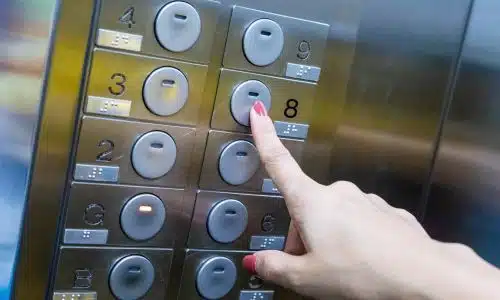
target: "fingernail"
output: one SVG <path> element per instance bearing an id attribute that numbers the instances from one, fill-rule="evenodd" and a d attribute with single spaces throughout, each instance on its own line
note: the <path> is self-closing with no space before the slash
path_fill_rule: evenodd
<path id="1" fill-rule="evenodd" d="M 243 258 L 243 267 L 251 274 L 257 274 L 256 269 L 256 256 L 254 255 L 248 255 Z"/>
<path id="2" fill-rule="evenodd" d="M 267 116 L 267 111 L 262 101 L 257 101 L 253 104 L 253 108 L 259 116 Z"/>

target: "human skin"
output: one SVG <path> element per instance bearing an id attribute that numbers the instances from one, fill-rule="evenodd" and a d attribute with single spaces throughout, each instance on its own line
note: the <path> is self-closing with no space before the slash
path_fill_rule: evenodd
<path id="1" fill-rule="evenodd" d="M 465 245 L 444 243 L 432 239 L 414 217 L 407 211 L 393 207 L 377 195 L 364 193 L 353 183 L 340 181 L 327 186 L 318 183 L 306 176 L 276 135 L 273 124 L 261 102 L 255 102 L 250 115 L 253 136 L 263 164 L 285 199 L 292 220 L 284 251 L 260 251 L 243 259 L 244 267 L 264 279 L 316 299 L 454 299 L 500 299 L 500 271 L 480 258 L 475 252 Z"/>

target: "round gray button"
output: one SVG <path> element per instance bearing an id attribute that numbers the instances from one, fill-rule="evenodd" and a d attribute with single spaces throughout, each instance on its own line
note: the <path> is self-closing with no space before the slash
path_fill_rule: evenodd
<path id="1" fill-rule="evenodd" d="M 266 66 L 271 64 L 277 60 L 281 54 L 284 46 L 284 36 L 283 31 L 279 24 L 269 19 L 261 19 L 254 22 L 249 26 L 244 35 L 243 42 L 244 53 L 249 61 L 256 66 Z"/>
<path id="2" fill-rule="evenodd" d="M 176 1 L 168 4 L 161 9 L 157 16 L 155 23 L 155 30 L 158 41 L 165 48 L 173 52 L 182 52 L 188 50 L 195 44 L 199 37 L 201 32 L 201 21 L 200 16 L 194 7 L 184 2 Z"/>
<path id="3" fill-rule="evenodd" d="M 121 300 L 135 300 L 145 296 L 153 284 L 155 276 L 155 271 L 153 266 L 149 260 L 142 256 L 132 255 L 119 260 L 112 268 L 109 278 L 109 285 L 111 290 L 115 297 Z"/>
<path id="4" fill-rule="evenodd" d="M 161 229 L 165 221 L 165 216 L 166 214 L 165 207 L 161 199 L 154 195 L 150 194 L 141 194 L 132 198 L 126 203 L 121 212 L 120 221 L 122 229 L 127 236 L 132 240 L 141 241 L 147 240 L 155 236 Z"/>
<path id="5" fill-rule="evenodd" d="M 160 116 L 169 116 L 174 114 L 181 110 L 187 102 L 189 91 L 189 85 L 186 77 L 180 70 L 170 67 L 162 67 L 152 72 L 146 80 L 143 89 L 143 95 L 144 101 L 148 109 L 153 113 Z"/>
<path id="6" fill-rule="evenodd" d="M 207 219 L 207 226 L 210 236 L 216 241 L 220 243 L 229 243 L 233 242 L 240 237 L 243 232 L 245 231 L 248 223 L 248 211 L 244 204 L 236 200 L 228 199 L 229 200 L 224 200 L 216 204 L 211 210 Z"/>
<path id="7" fill-rule="evenodd" d="M 177 148 L 173 139 L 166 133 L 158 131 L 152 131 L 141 136 L 135 144 L 132 150 L 132 163 L 135 170 L 142 177 L 149 179 L 154 179 L 159 178 L 168 173 L 175 164 Z"/>
<path id="8" fill-rule="evenodd" d="M 268 112 L 271 107 L 271 94 L 269 88 L 263 83 L 259 81 L 255 80 L 249 80 L 238 85 L 235 89 L 231 97 L 231 101 L 230 108 L 234 119 L 240 124 L 246 126 L 250 126 L 249 121 L 250 111 L 255 101 L 259 100 L 262 101 Z"/>
<path id="9" fill-rule="evenodd" d="M 199 293 L 203 298 L 211 300 L 220 299 L 229 293 L 235 284 L 237 276 L 237 270 L 235 264 L 229 259 L 225 257 L 212 257 L 206 261 L 199 267 L 196 278 L 196 286 Z"/>
<path id="10" fill-rule="evenodd" d="M 231 143 L 223 149 L 219 159 L 219 172 L 223 180 L 229 184 L 234 185 L 240 185 L 245 183 L 251 179 L 260 167 L 260 159 L 256 147 L 251 142 L 244 140 L 239 140 Z"/>

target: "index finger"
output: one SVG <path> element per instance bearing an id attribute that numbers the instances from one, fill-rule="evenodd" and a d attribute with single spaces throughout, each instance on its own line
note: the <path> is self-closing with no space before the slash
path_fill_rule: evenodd
<path id="1" fill-rule="evenodd" d="M 295 209 L 303 209 L 305 200 L 308 196 L 308 192 L 317 187 L 317 183 L 303 173 L 301 168 L 277 136 L 272 120 L 268 115 L 262 102 L 257 101 L 251 110 L 250 116 L 252 132 L 255 143 L 262 161 L 267 171 L 279 190 L 285 198 L 289 210 L 292 215 L 296 213 Z"/>

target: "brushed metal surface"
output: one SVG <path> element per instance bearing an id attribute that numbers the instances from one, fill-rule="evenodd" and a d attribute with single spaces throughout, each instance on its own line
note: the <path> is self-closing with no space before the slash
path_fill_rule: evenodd
<path id="1" fill-rule="evenodd" d="M 358 37 L 358 42 L 345 104 L 338 107 L 339 116 L 334 133 L 335 141 L 331 167 L 331 180 L 351 180 L 358 184 L 363 191 L 377 193 L 393 205 L 407 209 L 419 215 L 422 196 L 430 171 L 443 108 L 458 55 L 469 9 L 470 0 L 436 2 L 432 1 L 407 2 L 386 0 L 377 0 L 366 4 Z"/>
<path id="2" fill-rule="evenodd" d="M 89 83 L 87 91 L 87 97 L 96 96 L 131 101 L 130 119 L 148 120 L 163 123 L 192 125 L 196 125 L 198 119 L 199 107 L 202 100 L 202 94 L 204 87 L 207 66 L 155 58 L 151 58 L 139 55 L 129 54 L 102 49 L 96 49 L 93 54 L 92 64 L 89 79 Z M 178 69 L 187 77 L 189 84 L 188 100 L 182 109 L 177 113 L 167 117 L 163 117 L 155 114 L 148 109 L 143 99 L 143 91 L 144 83 L 149 74 L 162 67 L 172 67 Z M 125 78 L 117 77 L 113 77 L 116 74 L 122 74 Z M 122 89 L 117 83 L 120 83 L 124 81 Z M 123 93 L 116 95 L 111 92 L 117 93 L 123 91 Z"/>
<path id="3" fill-rule="evenodd" d="M 316 0 L 312 2 L 293 1 L 241 0 L 227 0 L 217 7 L 219 18 L 204 23 L 206 28 L 211 28 L 214 35 L 214 45 L 204 44 L 199 50 L 200 55 L 191 55 L 190 51 L 175 56 L 160 47 L 154 38 L 154 30 L 144 30 L 142 50 L 146 51 L 149 42 L 158 52 L 142 52 L 181 60 L 208 63 L 206 79 L 196 127 L 196 135 L 193 139 L 194 146 L 187 175 L 186 187 L 181 205 L 182 209 L 179 220 L 169 280 L 169 286 L 180 286 L 187 236 L 203 161 L 211 157 L 205 157 L 205 145 L 210 129 L 210 123 L 230 20 L 233 5 L 239 5 L 289 16 L 293 18 L 308 19 L 329 24 L 330 28 L 321 77 L 314 99 L 314 111 L 307 143 L 284 140 L 292 146 L 292 151 L 299 158 L 306 158 L 308 163 L 302 165 L 310 175 L 321 181 L 327 181 L 329 177 L 328 162 L 330 154 L 333 123 L 337 121 L 337 117 L 331 114 L 344 99 L 349 74 L 353 56 L 362 3 L 362 1 L 324 0 Z M 135 28 L 153 28 L 155 14 L 163 5 L 163 1 L 113 1 L 105 0 L 100 2 L 103 8 L 107 5 L 112 9 L 105 9 L 111 13 L 101 14 L 98 27 L 132 33 L 139 33 L 116 21 L 131 4 L 137 6 L 134 19 L 143 23 Z M 73 28 L 68 25 L 72 22 L 81 22 L 77 25 L 89 30 L 90 15 L 86 16 L 80 11 L 91 11 L 92 2 L 79 3 L 86 8 L 74 5 L 72 10 L 62 10 L 58 27 Z M 58 109 L 57 114 L 66 116 L 65 121 L 55 123 L 50 132 L 52 138 L 58 137 L 58 130 L 72 131 L 74 113 L 68 109 Z M 68 96 L 65 101 L 76 106 L 80 99 L 78 95 L 79 85 L 66 85 L 66 80 L 60 80 L 59 88 L 68 88 L 75 97 Z M 61 201 L 66 202 L 68 198 L 62 198 L 64 186 L 61 184 L 56 192 L 49 196 L 53 205 L 59 205 Z M 79 75 L 67 75 L 78 82 L 81 78 L 82 64 L 79 63 L 71 70 Z M 68 135 L 65 147 L 58 148 L 56 153 L 61 157 L 70 153 Z M 31 278 L 42 279 L 48 268 L 46 266 L 36 272 L 30 273 Z M 166 290 L 166 298 L 177 299 L 177 288 Z M 296 299 L 286 294 L 276 294 L 275 299 Z M 253 188 L 252 192 L 261 193 L 262 179 Z M 109 129 L 106 125 L 95 129 L 97 133 L 104 133 Z M 59 169 L 59 176 L 64 176 L 68 166 Z M 46 174 L 38 172 L 37 180 L 44 180 Z M 70 58 L 74 53 L 67 52 L 66 61 L 75 61 Z M 88 46 L 92 47 L 96 37 L 92 35 Z M 211 176 L 217 179 L 217 171 L 203 176 Z M 213 4 L 212 1 L 195 1 L 201 4 Z M 124 137 L 128 131 L 128 127 L 120 130 Z M 50 235 L 40 234 L 40 238 L 51 239 Z M 39 214 L 39 222 L 44 221 L 43 214 Z M 304 145 L 306 147 L 305 156 L 301 156 Z M 87 17 L 89 22 L 78 21 Z M 81 138 L 75 137 L 75 141 L 81 142 Z M 248 289 L 248 281 L 242 289 Z M 46 260 L 51 259 L 50 255 L 45 255 Z M 33 296 L 33 300 L 44 297 Z M 104 251 L 100 248 L 96 248 L 97 252 Z M 162 125 L 147 124 L 157 127 Z M 136 122 L 127 122 L 135 124 L 143 124 Z M 41 191 L 39 195 L 47 195 Z M 77 30 L 72 33 L 79 35 Z M 87 73 L 86 68 L 82 70 Z"/>
<path id="4" fill-rule="evenodd" d="M 42 9 L 44 2 L 32 0 L 31 4 L 24 2 L 20 4 L 23 9 L 35 3 L 40 5 L 34 14 L 41 18 L 41 24 L 25 26 L 18 22 L 19 28 L 40 29 L 45 35 L 43 27 L 55 22 L 51 39 L 51 52 L 49 57 L 45 57 L 47 53 L 30 45 L 15 49 L 10 53 L 22 53 L 21 49 L 32 51 L 36 48 L 44 57 L 39 59 L 48 61 L 44 70 L 37 70 L 35 66 L 41 67 L 41 62 L 36 59 L 19 65 L 32 70 L 36 74 L 45 74 L 44 86 L 42 92 L 32 84 L 30 88 L 20 85 L 20 81 L 12 82 L 12 86 L 20 90 L 27 90 L 33 88 L 31 97 L 40 97 L 44 100 L 39 123 L 39 132 L 36 138 L 37 146 L 31 173 L 31 181 L 23 228 L 23 234 L 16 273 L 14 299 L 44 299 L 51 279 L 50 271 L 57 240 L 57 227 L 61 210 L 61 202 L 64 193 L 71 149 L 71 144 L 74 130 L 73 126 L 78 105 L 82 72 L 85 68 L 85 59 L 87 44 L 92 26 L 93 1 L 57 1 L 57 15 L 50 9 Z M 33 52 L 25 56 L 26 59 L 33 58 Z M 36 20 L 38 19 L 29 17 L 24 20 Z M 56 3 L 47 0 L 48 5 Z M 24 38 L 31 39 L 28 33 Z M 18 129 L 20 122 L 15 122 Z M 32 113 L 39 114 L 38 110 Z"/>
<path id="5" fill-rule="evenodd" d="M 495 29 L 498 20 L 499 2 L 490 0 L 476 0 L 473 4 L 470 20 L 465 39 L 454 92 L 451 96 L 449 109 L 443 129 L 443 133 L 434 169 L 425 220 L 425 225 L 433 237 L 449 242 L 460 242 L 469 245 L 482 257 L 498 267 L 500 266 L 500 188 L 500 141 L 498 137 L 500 126 L 499 118 L 500 108 L 498 103 L 500 72 L 500 33 Z"/>
<path id="6" fill-rule="evenodd" d="M 222 69 L 211 123 L 211 128 L 223 130 L 250 133 L 249 127 L 243 126 L 236 122 L 232 115 L 230 108 L 231 97 L 235 88 L 240 84 L 249 80 L 257 80 L 265 84 L 269 89 L 271 93 L 271 108 L 268 113 L 274 121 L 280 121 L 302 123 L 306 124 L 310 122 L 313 117 L 313 110 L 316 85 L 310 83 L 280 78 L 224 69 Z M 296 107 L 296 116 L 292 110 L 288 115 L 294 117 L 290 118 L 285 115 L 285 111 L 288 107 L 287 102 L 290 100 L 296 100 L 298 104 Z M 289 106 L 296 106 L 294 104 Z"/>
<path id="7" fill-rule="evenodd" d="M 99 299 L 116 299 L 110 291 L 108 281 L 110 269 L 120 259 L 130 255 L 139 255 L 144 257 L 151 261 L 155 269 L 155 278 L 152 287 L 142 299 L 149 299 L 153 300 L 166 299 L 166 295 L 168 288 L 169 271 L 172 257 L 172 249 L 158 248 L 154 249 L 148 248 L 128 248 L 98 247 L 94 248 L 82 247 L 62 246 L 59 258 L 57 274 L 54 289 L 56 291 L 96 291 Z M 75 270 L 87 270 L 92 274 L 91 286 L 87 288 L 74 288 Z"/>
<path id="8" fill-rule="evenodd" d="M 178 219 L 181 217 L 181 203 L 183 200 L 183 190 L 179 189 L 154 188 L 117 185 L 80 183 L 73 183 L 71 187 L 66 215 L 65 228 L 90 229 L 106 229 L 109 231 L 107 245 L 112 246 L 158 247 L 169 248 L 173 248 L 176 236 Z M 161 230 L 151 239 L 144 241 L 135 241 L 127 237 L 123 231 L 120 224 L 120 215 L 124 205 L 132 198 L 137 195 L 146 193 L 152 194 L 158 197 L 163 201 L 166 211 L 166 217 L 165 222 Z M 91 205 L 99 205 L 104 208 L 104 215 L 101 222 L 95 225 L 86 221 L 86 209 Z"/>
<path id="9" fill-rule="evenodd" d="M 269 177 L 262 165 L 253 177 L 247 182 L 237 186 L 230 185 L 223 180 L 219 174 L 218 167 L 219 155 L 227 145 L 233 141 L 242 140 L 253 141 L 250 135 L 225 132 L 211 130 L 207 141 L 202 171 L 199 184 L 200 188 L 205 189 L 211 189 L 223 191 L 248 192 L 260 193 L 264 179 Z M 304 141 L 286 139 L 282 139 L 283 144 L 285 145 L 295 159 L 300 163 L 302 157 L 302 153 L 304 145 Z"/>
<path id="10" fill-rule="evenodd" d="M 317 22 L 304 20 L 238 6 L 234 6 L 231 18 L 223 64 L 227 68 L 245 70 L 257 73 L 262 73 L 280 76 L 285 76 L 287 63 L 293 63 L 309 65 L 320 67 L 322 66 L 324 52 L 330 25 Z M 282 52 L 278 59 L 269 65 L 262 67 L 253 65 L 246 57 L 241 42 L 245 34 L 246 29 L 254 22 L 260 19 L 268 19 L 277 22 L 282 28 L 284 35 L 284 47 Z M 299 56 L 299 44 L 304 41 L 310 45 L 309 55 L 302 60 Z"/>
<path id="11" fill-rule="evenodd" d="M 230 300 L 238 299 L 241 290 L 246 290 L 250 289 L 250 279 L 251 275 L 245 270 L 242 267 L 241 261 L 244 256 L 252 252 L 228 251 L 222 251 L 200 250 L 188 249 L 186 252 L 186 259 L 184 263 L 184 269 L 182 275 L 180 290 L 178 299 L 187 300 L 197 300 L 201 298 L 197 291 L 195 280 L 198 268 L 204 261 L 213 257 L 219 256 L 231 259 L 236 265 L 238 273 L 238 278 L 232 290 L 224 297 L 220 300 Z M 264 290 L 275 291 L 275 299 L 296 299 L 293 293 L 268 283 L 264 283 L 258 290 Z"/>
<path id="12" fill-rule="evenodd" d="M 260 196 L 256 195 L 201 191 L 197 195 L 187 248 L 206 249 L 237 250 L 248 250 L 250 245 L 251 236 L 257 235 L 270 236 L 282 235 L 287 236 L 290 219 L 283 198 L 275 196 Z M 240 237 L 232 243 L 228 244 L 222 244 L 215 241 L 210 237 L 207 228 L 207 217 L 212 207 L 219 202 L 228 199 L 233 199 L 239 201 L 246 206 L 248 213 L 248 224 L 246 229 Z M 263 223 L 266 216 L 270 216 L 274 217 L 272 230 L 264 230 Z"/>
<path id="13" fill-rule="evenodd" d="M 147 54 L 158 56 L 168 57 L 176 59 L 197 62 L 208 63 L 210 58 L 212 45 L 217 27 L 217 22 L 219 2 L 210 0 L 183 0 L 197 9 L 201 19 L 202 25 L 202 30 L 199 39 L 191 48 L 184 52 L 176 52 L 168 51 L 159 44 L 156 38 L 154 29 L 156 16 L 163 6 L 174 1 L 168 0 L 102 0 L 99 17 L 98 28 L 111 30 L 143 36 L 141 52 Z M 133 18 L 130 22 L 120 22 L 120 18 L 125 15 L 130 8 L 134 9 Z M 125 18 L 127 21 L 131 18 Z"/>
<path id="14" fill-rule="evenodd" d="M 184 187 L 186 184 L 191 158 L 191 154 L 195 135 L 195 130 L 191 128 L 143 123 L 130 121 L 99 118 L 95 117 L 85 116 L 82 122 L 77 149 L 76 163 L 119 166 L 120 170 L 118 183 L 147 185 L 170 187 Z M 140 136 L 151 131 L 162 131 L 167 133 L 174 139 L 177 149 L 177 156 L 175 164 L 172 168 L 165 176 L 155 179 L 146 179 L 137 174 L 131 163 L 131 152 L 134 144 Z M 96 159 L 99 154 L 108 149 L 99 145 L 102 140 L 113 141 L 114 147 L 111 161 L 97 161 Z"/>

